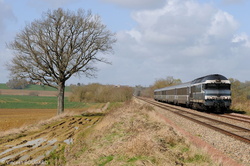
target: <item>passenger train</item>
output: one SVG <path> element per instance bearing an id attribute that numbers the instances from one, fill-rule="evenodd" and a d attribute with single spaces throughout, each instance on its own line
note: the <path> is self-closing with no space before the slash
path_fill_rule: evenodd
<path id="1" fill-rule="evenodd" d="M 217 74 L 209 75 L 195 79 L 193 81 L 173 86 L 163 88 L 154 90 L 154 100 L 158 101 L 176 104 L 177 105 L 184 105 L 191 108 L 196 109 L 207 110 L 213 112 L 223 112 L 229 109 L 231 102 L 231 92 L 230 87 L 231 85 L 229 80 L 225 77 L 221 75 Z"/>

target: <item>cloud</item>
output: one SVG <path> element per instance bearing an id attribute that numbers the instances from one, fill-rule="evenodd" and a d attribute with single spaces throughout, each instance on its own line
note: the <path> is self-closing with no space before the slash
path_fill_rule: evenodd
<path id="1" fill-rule="evenodd" d="M 233 16 L 208 4 L 201 4 L 195 1 L 187 0 L 184 2 L 180 0 L 169 0 L 164 7 L 158 9 L 137 11 L 132 14 L 133 19 L 137 22 L 137 26 L 130 30 L 118 33 L 118 44 L 115 49 L 117 54 L 124 59 L 118 59 L 113 62 L 119 69 L 115 72 L 124 73 L 131 73 L 129 81 L 131 83 L 145 84 L 145 82 L 152 84 L 156 78 L 163 78 L 167 76 L 173 76 L 181 79 L 185 81 L 207 74 L 216 73 L 224 74 L 229 77 L 241 77 L 237 79 L 243 79 L 245 76 L 238 73 L 245 73 L 246 66 L 240 66 L 241 61 L 245 62 L 250 60 L 247 52 L 250 51 L 248 35 L 237 35 L 238 23 Z M 122 77 L 117 76 L 119 80 Z M 122 75 L 123 80 L 125 75 Z"/>
<path id="2" fill-rule="evenodd" d="M 235 35 L 233 39 L 232 38 L 232 43 L 237 44 L 239 46 L 249 47 L 250 49 L 250 40 L 249 36 L 245 33 L 243 33 Z"/>
<path id="3" fill-rule="evenodd" d="M 116 4 L 122 7 L 130 8 L 135 9 L 146 9 L 144 8 L 148 9 L 157 8 L 164 5 L 166 0 L 102 0 L 102 1 Z"/>
<path id="4" fill-rule="evenodd" d="M 195 44 L 202 39 L 214 38 L 214 40 L 225 39 L 223 38 L 231 37 L 233 32 L 238 28 L 238 24 L 230 14 L 215 9 L 208 5 L 203 5 L 196 3 L 193 1 L 187 1 L 183 2 L 174 0 L 168 3 L 164 8 L 155 10 L 138 12 L 134 13 L 133 16 L 134 20 L 138 23 L 137 34 L 142 34 L 139 36 L 143 36 L 142 40 L 145 41 L 145 40 L 150 42 L 150 45 L 156 41 L 156 44 L 161 43 L 165 45 L 176 45 L 178 42 L 178 45 L 182 44 L 186 46 L 189 44 Z"/>
<path id="5" fill-rule="evenodd" d="M 29 5 L 30 5 L 36 8 L 40 9 L 41 7 L 54 8 L 64 7 L 71 3 L 79 1 L 80 0 L 39 0 L 33 1 L 35 0 L 29 0 Z"/>
<path id="6" fill-rule="evenodd" d="M 8 20 L 15 19 L 14 15 L 11 8 L 2 0 L 0 0 L 0 36 L 3 36 L 5 32 L 5 29 L 6 25 L 5 25 Z"/>

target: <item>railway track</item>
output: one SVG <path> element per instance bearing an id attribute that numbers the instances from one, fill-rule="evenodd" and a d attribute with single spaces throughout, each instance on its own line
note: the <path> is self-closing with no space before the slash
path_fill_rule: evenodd
<path id="1" fill-rule="evenodd" d="M 224 134 L 228 136 L 230 136 L 245 143 L 250 144 L 250 129 L 246 128 L 236 125 L 214 118 L 209 117 L 205 114 L 203 115 L 189 111 L 187 111 L 183 108 L 175 106 L 172 106 L 168 104 L 155 101 L 151 99 L 143 98 L 140 97 L 139 99 L 144 101 L 148 103 L 166 110 L 171 112 L 177 115 L 190 120 L 194 122 L 212 129 Z M 216 115 L 214 116 L 225 118 L 241 121 L 243 123 L 249 123 L 250 119 L 247 117 L 240 116 L 233 114 L 229 114 L 227 115 Z"/>
<path id="2" fill-rule="evenodd" d="M 226 114 L 220 115 L 218 116 L 222 117 L 235 120 L 238 121 L 248 123 L 250 124 L 250 117 L 245 117 L 247 116 L 240 115 L 233 113 L 231 114 Z"/>

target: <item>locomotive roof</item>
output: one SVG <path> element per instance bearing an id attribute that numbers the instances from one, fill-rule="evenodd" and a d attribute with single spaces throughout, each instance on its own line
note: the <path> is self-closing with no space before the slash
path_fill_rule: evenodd
<path id="1" fill-rule="evenodd" d="M 210 75 L 209 75 L 195 79 L 196 80 L 191 81 L 192 84 L 198 83 L 205 82 L 208 80 L 221 80 L 219 81 L 224 80 L 229 80 L 227 78 L 219 74 L 212 74 Z"/>
<path id="2" fill-rule="evenodd" d="M 154 90 L 156 91 L 168 90 L 178 88 L 182 88 L 190 86 L 191 82 L 186 82 L 188 83 L 184 83 L 176 85 L 163 88 L 159 89 Z"/>

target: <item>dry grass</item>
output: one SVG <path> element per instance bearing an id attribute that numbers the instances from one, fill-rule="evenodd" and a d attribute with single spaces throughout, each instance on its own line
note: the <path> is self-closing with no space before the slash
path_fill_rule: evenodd
<path id="1" fill-rule="evenodd" d="M 240 112 L 244 112 L 245 114 L 250 115 L 250 100 L 242 101 L 243 100 L 236 101 L 238 100 L 233 100 L 231 108 L 232 110 Z"/>
<path id="2" fill-rule="evenodd" d="M 143 105 L 133 102 L 127 103 L 121 108 L 112 110 L 95 126 L 94 130 L 89 131 L 90 133 L 84 133 L 78 137 L 78 141 L 72 147 L 68 148 L 66 153 L 67 165 L 136 165 L 203 165 L 216 165 L 207 156 L 197 149 L 193 147 L 174 131 L 172 127 L 167 126 L 154 112 L 153 108 L 147 105 Z"/>

